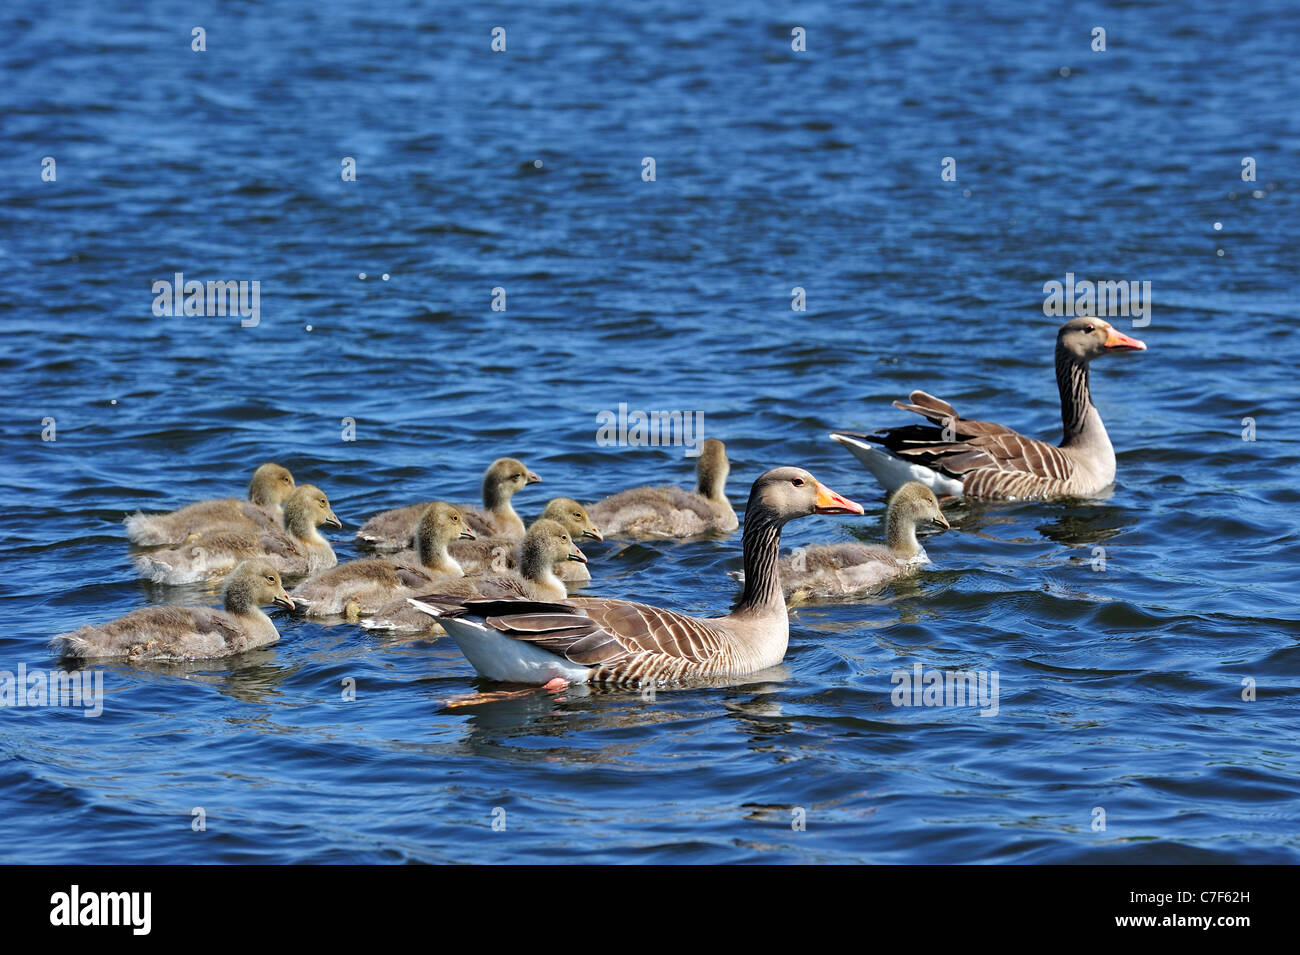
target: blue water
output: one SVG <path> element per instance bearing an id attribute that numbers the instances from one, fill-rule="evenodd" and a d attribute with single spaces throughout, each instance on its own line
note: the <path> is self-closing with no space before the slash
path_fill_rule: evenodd
<path id="1" fill-rule="evenodd" d="M 796 463 L 867 506 L 867 519 L 813 518 L 790 525 L 785 545 L 879 535 L 880 489 L 825 432 L 906 422 L 889 402 L 923 386 L 968 413 L 1055 440 L 1060 425 L 1042 283 L 1076 276 L 1152 282 L 1150 325 L 1116 321 L 1150 351 L 1097 363 L 1092 384 L 1120 460 L 1114 495 L 1087 504 L 951 505 L 952 532 L 927 542 L 934 566 L 866 600 L 797 610 L 784 665 L 727 687 L 533 694 L 462 709 L 445 702 L 482 686 L 450 640 L 395 639 L 280 616 L 281 643 L 237 659 L 182 667 L 105 666 L 102 716 L 57 708 L 0 710 L 0 862 L 644 861 L 665 862 L 1300 862 L 1298 543 L 1296 401 L 1300 13 L 1287 1 L 1060 5 L 1024 13 L 963 3 L 707 5 L 655 0 L 596 10 L 581 5 L 84 3 L 0 13 L 0 369 L 1 669 L 53 667 L 47 637 L 157 601 L 216 602 L 214 590 L 146 587 L 134 578 L 120 522 L 125 513 L 242 492 L 254 464 L 272 458 L 326 489 L 347 530 L 332 536 L 341 559 L 356 555 L 350 534 L 376 510 L 434 496 L 472 500 L 487 462 L 514 453 L 545 479 L 516 500 L 527 517 L 558 493 L 591 500 L 631 485 L 692 480 L 681 450 L 597 446 L 596 413 L 618 407 L 698 410 L 731 452 L 736 507 L 762 469 Z M 740 555 L 732 540 L 591 545 L 592 593 L 639 598 L 699 613 L 726 612 Z M 891 706 L 891 673 L 917 665 L 999 673 L 999 712 Z M 260 281 L 260 319 L 154 316 L 151 283 L 180 271 L 191 279 Z M 808 51 L 791 51 L 791 27 L 802 25 Z M 506 26 L 506 53 L 489 48 L 496 25 Z M 341 181 L 342 158 L 356 159 L 357 182 Z M 1107 29 L 1106 52 L 1089 49 L 1096 25 Z M 957 181 L 940 179 L 942 157 L 956 159 Z M 206 52 L 191 51 L 192 27 L 206 29 Z M 806 289 L 807 312 L 791 311 L 793 287 Z"/>

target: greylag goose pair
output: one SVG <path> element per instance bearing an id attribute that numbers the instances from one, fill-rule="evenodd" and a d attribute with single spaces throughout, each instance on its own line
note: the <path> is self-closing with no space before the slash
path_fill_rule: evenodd
<path id="1" fill-rule="evenodd" d="M 890 428 L 871 433 L 831 432 L 831 437 L 846 447 L 890 490 L 910 480 L 919 481 L 939 494 L 990 500 L 1046 500 L 1095 496 L 1112 484 L 1116 470 L 1115 452 L 1091 397 L 1089 377 L 1090 362 L 1103 355 L 1145 350 L 1145 343 L 1121 333 L 1104 320 L 1085 316 L 1063 324 L 1057 333 L 1055 358 L 1064 432 L 1058 447 L 1022 435 L 1002 425 L 961 418 L 950 404 L 919 390 L 910 394 L 910 403 L 895 402 L 896 407 L 924 416 L 931 424 Z"/>
<path id="2" fill-rule="evenodd" d="M 654 683 L 700 677 L 738 676 L 764 669 L 783 660 L 790 630 L 778 562 L 781 529 L 789 520 L 813 514 L 863 514 L 862 506 L 831 491 L 803 469 L 784 466 L 762 474 L 751 488 L 743 534 L 745 590 L 730 615 L 701 619 L 640 603 L 603 598 L 544 600 L 513 598 L 466 598 L 435 594 L 409 602 L 441 623 L 480 674 L 494 681 L 544 685 L 557 681 L 623 684 Z"/>
<path id="3" fill-rule="evenodd" d="M 232 498 L 201 501 L 168 513 L 149 516 L 139 512 L 124 518 L 125 530 L 128 541 L 141 546 L 158 546 L 182 542 L 192 535 L 201 534 L 220 528 L 244 531 L 254 531 L 280 527 L 283 516 L 282 505 L 295 490 L 295 482 L 289 471 L 280 465 L 268 462 L 259 466 L 255 471 L 248 489 L 248 501 Z"/>
<path id="4" fill-rule="evenodd" d="M 520 547 L 519 573 L 506 572 L 484 577 L 449 577 L 438 580 L 435 585 L 443 596 L 469 597 L 519 598 L 537 601 L 564 599 L 568 593 L 561 577 L 561 569 L 573 563 L 585 564 L 586 558 L 566 528 L 560 522 L 542 518 L 530 527 Z M 406 598 L 409 594 L 395 599 L 379 609 L 375 616 L 361 621 L 363 628 L 380 630 L 425 631 L 438 629 L 436 622 L 412 606 Z"/>
<path id="5" fill-rule="evenodd" d="M 223 609 L 158 606 L 139 609 L 111 622 L 95 626 L 84 626 L 76 631 L 53 637 L 50 645 L 64 658 L 95 659 L 123 658 L 133 662 L 198 660 L 229 656 L 277 642 L 280 636 L 272 620 L 259 608 L 274 604 L 293 609 L 293 601 L 284 591 L 279 573 L 266 561 L 252 560 L 241 563 L 225 582 Z"/>
<path id="6" fill-rule="evenodd" d="M 623 491 L 593 504 L 587 511 L 609 536 L 682 538 L 712 533 L 732 533 L 739 525 L 736 514 L 724 491 L 730 468 L 723 441 L 708 438 L 703 444 L 697 463 L 697 485 L 694 493 L 675 486 L 641 487 Z"/>
<path id="7" fill-rule="evenodd" d="M 142 577 L 164 584 L 182 584 L 224 576 L 244 559 L 261 558 L 283 575 L 305 575 L 336 564 L 337 558 L 329 543 L 316 529 L 323 525 L 340 528 L 342 524 L 331 508 L 327 497 L 317 486 L 298 485 L 284 506 L 285 528 L 242 531 L 217 528 L 189 539 L 180 547 L 141 555 L 135 559 L 135 567 Z"/>
<path id="8" fill-rule="evenodd" d="M 515 493 L 527 485 L 541 482 L 541 478 L 515 458 L 501 458 L 493 462 L 484 474 L 481 487 L 483 511 L 469 507 L 461 508 L 476 534 L 504 537 L 516 540 L 522 539 L 525 533 L 524 524 L 513 508 L 512 499 Z M 427 501 L 381 512 L 368 519 L 356 534 L 356 542 L 380 551 L 394 551 L 409 548 L 421 517 L 432 501 Z"/>
<path id="9" fill-rule="evenodd" d="M 783 589 L 788 601 L 798 602 L 859 594 L 890 580 L 910 573 L 929 560 L 917 537 L 918 525 L 942 531 L 950 527 L 933 492 L 918 482 L 907 482 L 891 496 L 886 513 L 886 546 L 849 542 L 803 548 L 784 558 L 780 562 Z"/>

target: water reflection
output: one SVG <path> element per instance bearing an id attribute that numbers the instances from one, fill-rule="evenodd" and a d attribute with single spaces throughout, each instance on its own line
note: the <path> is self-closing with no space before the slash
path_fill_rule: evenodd
<path id="1" fill-rule="evenodd" d="M 624 688 L 575 684 L 556 691 L 539 688 L 510 688 L 483 680 L 475 680 L 482 697 L 459 696 L 444 700 L 438 714 L 466 717 L 463 745 L 470 751 L 490 751 L 497 755 L 505 741 L 540 736 L 558 740 L 592 732 L 658 729 L 667 724 L 689 723 L 715 712 L 720 698 L 722 709 L 751 738 L 766 737 L 788 731 L 784 724 L 767 722 L 781 715 L 781 707 L 775 698 L 793 674 L 784 664 L 745 677 L 693 681 L 664 687 Z M 570 753 L 581 761 L 591 761 L 591 751 L 585 748 L 570 750 L 567 744 L 553 752 Z M 609 759 L 620 758 L 631 744 L 624 742 L 604 751 Z"/>
<path id="2" fill-rule="evenodd" d="M 1105 504 L 1086 508 L 1074 508 L 1060 512 L 1052 521 L 1039 525 L 1037 529 L 1045 537 L 1057 543 L 1074 547 L 1097 544 L 1112 539 L 1137 524 L 1139 515 L 1134 509 Z"/>

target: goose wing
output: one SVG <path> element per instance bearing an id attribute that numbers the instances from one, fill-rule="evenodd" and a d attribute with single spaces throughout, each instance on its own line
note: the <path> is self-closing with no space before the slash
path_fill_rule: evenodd
<path id="1" fill-rule="evenodd" d="M 984 469 L 1020 475 L 1026 474 L 1044 481 L 1063 481 L 1073 473 L 1073 461 L 1058 447 L 1023 435 L 1005 426 L 995 423 L 961 418 L 951 404 L 921 391 L 914 391 L 909 397 L 910 403 L 895 402 L 895 407 L 924 416 L 933 426 L 913 425 L 881 430 L 861 436 L 906 460 L 962 478 Z"/>
<path id="2" fill-rule="evenodd" d="M 467 573 L 501 572 L 517 570 L 520 541 L 512 539 L 490 536 L 469 540 L 458 540 L 451 542 L 448 549 L 451 556 L 461 563 Z"/>
<path id="3" fill-rule="evenodd" d="M 419 520 L 431 502 L 422 502 L 381 512 L 370 517 L 355 534 L 354 540 L 360 543 L 372 545 L 384 550 L 399 550 L 409 546 L 418 526 Z"/>
<path id="4" fill-rule="evenodd" d="M 434 576 L 424 568 L 405 562 L 393 562 L 392 569 L 396 576 L 399 586 L 412 590 L 427 588 L 434 581 Z"/>
<path id="5" fill-rule="evenodd" d="M 467 524 L 474 533 L 482 537 L 493 537 L 499 534 L 500 530 L 491 516 L 474 509 L 466 507 L 461 509 Z"/>
<path id="6" fill-rule="evenodd" d="M 651 657 L 691 668 L 713 659 L 725 645 L 726 634 L 710 622 L 640 603 L 602 598 L 582 598 L 566 601 L 538 601 L 522 599 L 464 599 L 434 595 L 419 600 L 438 609 L 441 617 L 469 616 L 506 636 L 533 644 L 577 664 L 619 669 L 639 659 Z"/>
<path id="7" fill-rule="evenodd" d="M 277 556 L 285 558 L 293 558 L 301 555 L 303 550 L 292 537 L 285 533 L 273 530 L 269 530 L 258 537 L 256 543 L 257 552 L 269 556 Z"/>

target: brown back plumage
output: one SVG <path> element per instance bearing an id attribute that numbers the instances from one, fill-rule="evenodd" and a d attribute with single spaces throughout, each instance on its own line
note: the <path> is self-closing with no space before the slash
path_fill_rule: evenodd
<path id="1" fill-rule="evenodd" d="M 879 430 L 870 434 L 839 433 L 879 445 L 900 459 L 960 480 L 964 496 L 991 499 L 1045 499 L 1096 494 L 1114 480 L 1115 456 L 1104 426 L 1090 398 L 1089 367 L 1093 359 L 1113 352 L 1144 350 L 1146 345 L 1119 332 L 1100 318 L 1084 317 L 1068 321 L 1058 329 L 1055 353 L 1056 374 L 1061 404 L 1063 436 L 1059 447 L 1031 438 L 996 423 L 962 418 L 950 403 L 922 391 L 913 391 L 908 402 L 895 402 L 896 407 L 925 417 L 931 425 L 913 425 Z"/>

